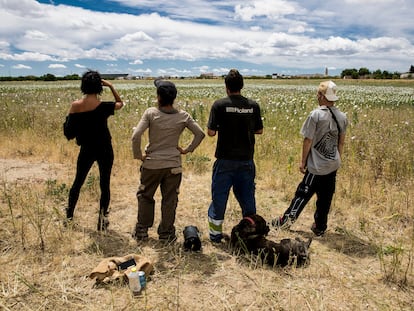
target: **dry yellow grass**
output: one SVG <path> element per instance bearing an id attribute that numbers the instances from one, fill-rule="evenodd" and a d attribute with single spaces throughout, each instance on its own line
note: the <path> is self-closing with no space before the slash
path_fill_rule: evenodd
<path id="1" fill-rule="evenodd" d="M 411 234 L 413 228 L 400 228 L 401 232 L 390 229 L 372 241 L 357 227 L 364 221 L 372 230 L 386 229 L 383 224 L 387 220 L 375 215 L 374 207 L 363 206 L 350 210 L 336 201 L 330 217 L 330 229 L 323 238 L 315 238 L 311 246 L 311 265 L 302 269 L 263 267 L 253 259 L 239 258 L 231 253 L 227 246 L 217 247 L 209 243 L 207 233 L 206 212 L 210 196 L 209 189 L 210 173 L 196 174 L 186 171 L 184 175 L 176 224 L 179 234 L 186 225 L 197 225 L 202 231 L 203 252 L 196 254 L 182 252 L 181 244 L 183 239 L 182 234 L 175 245 L 163 245 L 158 242 L 155 229 L 150 232 L 150 242 L 141 244 L 130 238 L 136 216 L 136 203 L 135 194 L 138 178 L 137 168 L 132 164 L 115 165 L 114 172 L 110 230 L 104 234 L 95 231 L 97 215 L 97 194 L 83 192 L 76 213 L 76 221 L 80 225 L 72 230 L 64 229 L 59 214 L 49 210 L 51 202 L 42 202 L 41 195 L 46 180 L 54 177 L 63 182 L 70 182 L 74 170 L 73 163 L 67 165 L 39 162 L 30 163 L 31 170 L 27 169 L 27 158 L 20 161 L 2 161 L 2 167 L 8 177 L 7 186 L 4 181 L 2 186 L 27 194 L 18 196 L 29 209 L 36 204 L 44 205 L 48 220 L 44 222 L 44 249 L 40 248 L 39 233 L 34 225 L 27 220 L 29 212 L 25 209 L 14 211 L 15 228 L 12 226 L 3 193 L 1 213 L 1 263 L 4 268 L 0 273 L 0 305 L 6 310 L 237 310 L 411 310 L 413 305 L 413 286 L 412 263 L 401 262 L 401 268 L 407 267 L 408 284 L 402 286 L 392 282 L 386 282 L 377 247 L 394 243 L 393 236 Z M 125 285 L 115 284 L 94 288 L 94 282 L 86 277 L 104 257 L 125 255 L 133 252 L 147 257 L 154 263 L 155 271 L 141 297 L 133 298 Z M 257 187 L 258 211 L 269 219 L 284 209 L 287 203 L 280 193 L 258 178 Z M 270 238 L 277 240 L 286 237 L 311 237 L 309 227 L 312 222 L 312 205 L 310 204 L 291 232 L 271 231 Z M 235 199 L 230 198 L 225 229 L 228 233 L 241 216 Z M 63 205 L 58 210 L 63 213 Z M 37 176 L 30 175 L 34 170 Z M 157 223 L 159 215 L 157 208 Z"/>

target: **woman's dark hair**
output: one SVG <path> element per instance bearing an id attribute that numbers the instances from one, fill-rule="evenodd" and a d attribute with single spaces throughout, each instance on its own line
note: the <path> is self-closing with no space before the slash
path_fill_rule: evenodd
<path id="1" fill-rule="evenodd" d="M 90 70 L 83 74 L 81 84 L 81 90 L 83 94 L 101 94 L 103 90 L 101 78 L 99 72 Z"/>
<path id="2" fill-rule="evenodd" d="M 231 69 L 225 78 L 225 84 L 227 89 L 231 92 L 237 92 L 241 90 L 243 88 L 244 84 L 242 75 L 240 74 L 238 70 L 234 69 Z"/>

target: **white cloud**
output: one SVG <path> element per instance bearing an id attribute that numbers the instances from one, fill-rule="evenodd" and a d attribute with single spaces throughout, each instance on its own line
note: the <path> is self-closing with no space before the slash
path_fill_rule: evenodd
<path id="1" fill-rule="evenodd" d="M 310 33 L 315 31 L 315 29 L 311 27 L 304 23 L 296 23 L 298 24 L 293 24 L 290 26 L 289 27 L 287 31 L 289 33 L 295 34 L 296 33 L 303 33 L 307 32 Z"/>
<path id="2" fill-rule="evenodd" d="M 172 68 L 168 68 L 161 70 L 157 71 L 161 74 L 168 74 L 180 76 L 182 75 L 186 75 L 191 73 L 191 71 L 185 69 L 170 67 Z"/>
<path id="3" fill-rule="evenodd" d="M 47 34 L 37 30 L 27 30 L 23 36 L 26 40 L 39 40 L 44 41 L 48 39 L 49 37 Z"/>
<path id="4" fill-rule="evenodd" d="M 35 52 L 25 52 L 18 54 L 19 53 L 12 54 L 4 53 L 0 53 L 0 59 L 16 61 L 52 61 L 56 60 L 55 58 L 48 55 Z"/>
<path id="5" fill-rule="evenodd" d="M 246 1 L 246 4 L 240 4 L 236 5 L 235 10 L 236 15 L 234 16 L 238 19 L 240 19 L 243 21 L 251 21 L 257 17 L 266 17 L 272 20 L 277 18 L 281 16 L 297 13 L 300 9 L 295 2 L 291 1 L 275 0 L 262 0 L 258 1 Z"/>
<path id="6" fill-rule="evenodd" d="M 254 26 L 250 27 L 250 30 L 255 31 L 261 31 L 262 29 L 262 27 L 258 26 Z"/>
<path id="7" fill-rule="evenodd" d="M 342 68 L 365 62 L 365 67 L 374 67 L 388 69 L 384 66 L 393 66 L 395 70 L 408 67 L 412 61 L 414 48 L 414 37 L 411 24 L 414 8 L 409 0 L 381 1 L 332 0 L 328 2 L 312 0 L 265 0 L 227 1 L 187 0 L 178 1 L 154 0 L 112 0 L 136 8 L 147 8 L 147 14 L 123 14 L 96 12 L 66 5 L 45 5 L 33 0 L 0 0 L 2 26 L 0 30 L 0 59 L 6 62 L 71 62 L 73 67 L 82 68 L 79 63 L 109 62 L 130 65 L 155 64 L 169 60 L 172 64 L 167 68 L 176 72 L 186 72 L 185 68 L 181 69 L 173 62 L 188 63 L 188 68 L 197 67 L 202 63 L 208 64 L 210 60 L 222 63 L 242 61 L 253 66 L 260 65 L 302 69 L 328 66 Z M 223 67 L 207 64 L 206 72 L 221 71 Z M 195 67 L 192 62 L 199 62 Z"/>
<path id="8" fill-rule="evenodd" d="M 105 49 L 101 49 L 93 48 L 89 50 L 83 50 L 82 52 L 83 58 L 90 59 L 104 60 L 109 61 L 113 61 L 117 60 L 116 56 L 114 55 L 109 51 Z M 77 55 L 77 57 L 81 57 L 81 55 Z"/>
<path id="9" fill-rule="evenodd" d="M 67 68 L 65 65 L 61 64 L 50 64 L 48 67 L 48 68 L 53 69 L 62 69 Z"/>
<path id="10" fill-rule="evenodd" d="M 4 50 L 8 48 L 9 48 L 10 44 L 8 42 L 4 41 L 0 41 L 0 50 Z"/>
<path id="11" fill-rule="evenodd" d="M 211 71 L 217 75 L 221 75 L 225 74 L 229 72 L 230 68 L 225 68 L 221 67 L 219 68 L 215 68 Z"/>
<path id="12" fill-rule="evenodd" d="M 137 44 L 141 42 L 139 41 L 154 41 L 154 39 L 149 36 L 144 32 L 143 31 L 139 31 L 131 34 L 127 34 L 121 38 L 119 40 L 121 44 L 135 43 Z"/>
<path id="13" fill-rule="evenodd" d="M 208 73 L 210 71 L 210 67 L 207 65 L 203 65 L 205 66 L 195 67 L 192 68 L 200 72 L 201 73 Z"/>
<path id="14" fill-rule="evenodd" d="M 169 16 L 174 19 L 181 20 L 196 20 L 200 19 L 212 21 L 223 21 L 231 16 L 235 13 L 229 12 L 229 8 L 233 7 L 241 1 L 232 0 L 222 1 L 196 0 L 182 0 L 178 1 L 156 0 L 112 0 L 133 8 L 146 8 L 152 11 L 160 12 Z"/>
<path id="15" fill-rule="evenodd" d="M 138 59 L 136 60 L 135 60 L 129 63 L 129 64 L 134 65 L 139 65 L 143 64 L 143 61 Z"/>
<path id="16" fill-rule="evenodd" d="M 11 67 L 14 69 L 32 69 L 32 67 L 22 64 L 18 64 Z"/>
<path id="17" fill-rule="evenodd" d="M 153 71 L 149 68 L 145 69 L 131 69 L 129 70 L 135 73 L 144 74 L 151 74 L 152 72 Z"/>
<path id="18" fill-rule="evenodd" d="M 75 64 L 74 66 L 78 68 L 82 68 L 80 69 L 86 68 L 86 66 L 79 64 Z"/>

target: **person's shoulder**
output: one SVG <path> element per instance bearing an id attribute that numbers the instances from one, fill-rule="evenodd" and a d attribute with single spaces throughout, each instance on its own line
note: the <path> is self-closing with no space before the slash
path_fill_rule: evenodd
<path id="1" fill-rule="evenodd" d="M 231 103 L 231 101 L 230 97 L 222 97 L 224 98 L 217 99 L 214 103 L 213 105 L 224 105 L 230 103 Z"/>
<path id="2" fill-rule="evenodd" d="M 180 117 L 181 118 L 182 118 L 187 121 L 195 121 L 190 113 L 184 110 L 180 109 L 179 111 L 178 109 L 178 113 Z"/>
<path id="3" fill-rule="evenodd" d="M 153 113 L 159 113 L 159 109 L 155 107 L 150 107 L 146 109 L 145 109 L 144 113 L 148 114 Z"/>
<path id="4" fill-rule="evenodd" d="M 315 108 L 309 113 L 308 118 L 310 118 L 318 120 L 320 116 L 325 114 L 329 111 L 328 110 L 325 106 L 319 106 Z"/>
<path id="5" fill-rule="evenodd" d="M 259 106 L 259 104 L 253 99 L 245 97 L 245 98 L 250 105 L 255 106 Z"/>
<path id="6" fill-rule="evenodd" d="M 76 100 L 71 103 L 70 112 L 71 113 L 75 113 L 83 111 L 83 105 L 84 107 L 83 100 L 81 99 L 77 100 Z"/>
<path id="7" fill-rule="evenodd" d="M 329 111 L 327 107 L 323 105 L 321 106 L 319 106 L 315 108 L 310 112 L 312 113 L 325 113 Z"/>
<path id="8" fill-rule="evenodd" d="M 335 107 L 336 109 L 336 113 L 339 114 L 342 118 L 347 119 L 347 114 L 341 110 L 339 108 Z"/>
<path id="9" fill-rule="evenodd" d="M 154 107 L 150 107 L 148 108 L 144 111 L 143 116 L 147 117 L 151 117 L 156 116 L 161 114 L 160 110 L 158 108 Z"/>

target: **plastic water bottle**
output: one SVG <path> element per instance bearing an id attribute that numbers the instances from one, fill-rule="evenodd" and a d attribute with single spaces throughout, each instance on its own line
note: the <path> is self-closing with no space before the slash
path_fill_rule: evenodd
<path id="1" fill-rule="evenodd" d="M 129 287 L 135 297 L 137 295 L 140 293 L 141 289 L 139 274 L 136 267 L 132 267 L 130 272 L 128 275 Z"/>

